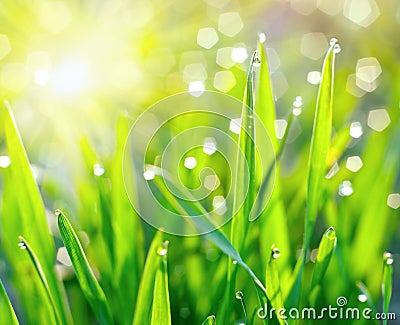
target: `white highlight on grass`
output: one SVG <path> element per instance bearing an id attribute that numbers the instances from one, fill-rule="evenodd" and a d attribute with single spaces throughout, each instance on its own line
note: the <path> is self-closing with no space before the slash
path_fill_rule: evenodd
<path id="1" fill-rule="evenodd" d="M 11 162 L 10 158 L 7 156 L 0 156 L 0 168 L 6 168 L 10 166 Z"/>
<path id="2" fill-rule="evenodd" d="M 212 203 L 215 210 L 214 210 L 216 214 L 222 215 L 227 211 L 226 202 L 225 198 L 222 196 L 215 196 Z"/>
<path id="3" fill-rule="evenodd" d="M 337 174 L 339 170 L 339 166 L 337 162 L 334 163 L 334 164 L 325 177 L 325 178 L 330 179 Z"/>
<path id="4" fill-rule="evenodd" d="M 192 170 L 193 169 L 197 166 L 197 162 L 195 158 L 193 157 L 188 157 L 186 158 L 185 158 L 184 162 L 184 166 L 188 169 Z"/>
<path id="5" fill-rule="evenodd" d="M 64 265 L 68 266 L 72 266 L 72 263 L 68 254 L 66 247 L 60 247 L 57 252 L 57 261 L 58 261 Z"/>
<path id="6" fill-rule="evenodd" d="M 358 300 L 361 302 L 366 302 L 367 300 L 367 296 L 364 294 L 359 294 L 358 296 Z"/>
<path id="7" fill-rule="evenodd" d="M 146 170 L 143 174 L 144 179 L 147 180 L 153 180 L 155 177 L 155 175 L 154 171 L 150 170 Z"/>

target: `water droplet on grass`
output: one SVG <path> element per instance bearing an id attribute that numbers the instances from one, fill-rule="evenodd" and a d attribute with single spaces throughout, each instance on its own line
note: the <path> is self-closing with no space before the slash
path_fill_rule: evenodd
<path id="1" fill-rule="evenodd" d="M 389 252 L 385 252 L 384 255 L 384 261 L 386 264 L 387 265 L 392 265 L 394 261 L 393 255 Z"/>
<path id="2" fill-rule="evenodd" d="M 11 162 L 10 158 L 8 157 L 10 156 L 0 156 L 0 168 L 6 168 L 10 166 Z"/>
<path id="3" fill-rule="evenodd" d="M 96 176 L 101 176 L 103 175 L 105 171 L 104 167 L 100 164 L 96 163 L 93 168 L 93 174 Z"/>
<path id="4" fill-rule="evenodd" d="M 331 38 L 329 43 L 330 45 L 331 46 L 332 46 L 336 44 L 337 44 L 338 40 L 338 39 L 334 37 L 332 38 Z"/>
<path id="5" fill-rule="evenodd" d="M 259 32 L 258 37 L 260 43 L 265 43 L 267 38 L 266 34 L 264 33 L 260 33 Z"/>
<path id="6" fill-rule="evenodd" d="M 364 294 L 359 294 L 358 296 L 358 300 L 361 302 L 366 302 L 368 300 L 366 295 Z"/>
<path id="7" fill-rule="evenodd" d="M 335 44 L 334 47 L 334 53 L 337 54 L 341 52 L 341 48 L 339 44 Z"/>
<path id="8" fill-rule="evenodd" d="M 241 291 L 237 291 L 235 295 L 236 299 L 241 300 L 243 300 L 243 293 Z"/>
<path id="9" fill-rule="evenodd" d="M 272 258 L 275 259 L 279 258 L 281 253 L 280 254 L 280 250 L 276 247 L 273 247 L 272 250 Z"/>
<path id="10" fill-rule="evenodd" d="M 168 251 L 168 246 L 169 242 L 167 241 L 165 241 L 157 250 L 157 254 L 161 256 L 163 256 L 167 255 Z"/>

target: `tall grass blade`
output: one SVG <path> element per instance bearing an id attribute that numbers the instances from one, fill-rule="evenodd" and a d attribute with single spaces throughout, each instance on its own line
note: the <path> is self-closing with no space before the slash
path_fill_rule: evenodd
<path id="1" fill-rule="evenodd" d="M 383 307 L 383 311 L 387 316 L 389 312 L 389 308 L 392 292 L 392 285 L 393 269 L 393 265 L 394 259 L 391 253 L 387 252 L 384 253 L 383 266 L 383 278 L 382 285 Z M 387 323 L 387 319 L 384 319 L 382 324 L 386 325 Z"/>
<path id="2" fill-rule="evenodd" d="M 48 301 L 51 305 L 51 307 L 53 311 L 56 324 L 62 324 L 57 307 L 52 296 L 47 280 L 42 267 L 39 260 L 34 251 L 27 241 L 21 236 L 19 236 L 20 243 L 19 244 L 20 249 L 25 250 L 26 250 L 33 265 L 39 277 L 47 295 L 48 299 Z"/>
<path id="3" fill-rule="evenodd" d="M 9 191 L 4 194 L 3 206 L 8 212 L 2 216 L 2 223 L 3 243 L 7 256 L 17 273 L 22 279 L 24 272 L 24 265 L 18 256 L 15 240 L 21 233 L 25 234 L 42 264 L 42 268 L 48 283 L 49 289 L 52 294 L 63 324 L 70 324 L 72 319 L 63 285 L 58 279 L 54 271 L 55 249 L 51 234 L 47 223 L 44 205 L 37 185 L 32 173 L 31 167 L 24 147 L 8 102 L 5 102 L 5 106 L 0 108 L 1 119 L 4 126 L 5 140 L 11 163 L 6 174 L 5 181 L 5 186 L 11 186 Z M 41 307 L 37 307 L 28 306 L 28 302 L 23 298 L 26 310 L 29 310 L 28 318 L 35 317 Z M 19 284 L 29 293 L 32 288 L 32 283 L 20 280 Z M 44 296 L 39 299 L 46 299 Z"/>
<path id="4" fill-rule="evenodd" d="M 80 242 L 75 232 L 66 216 L 59 210 L 56 210 L 56 215 L 58 219 L 58 225 L 61 236 L 69 255 L 81 288 L 85 296 L 92 308 L 100 324 L 113 324 L 113 321 L 110 309 L 104 293 L 96 279 L 90 267 Z"/>
<path id="5" fill-rule="evenodd" d="M 0 310 L 1 320 L 2 324 L 7 325 L 19 325 L 19 323 L 17 319 L 13 308 L 5 290 L 2 282 L 0 279 Z"/>
<path id="6" fill-rule="evenodd" d="M 159 264 L 158 262 L 160 257 L 158 253 L 158 249 L 162 246 L 163 234 L 159 230 L 156 234 L 153 240 L 148 253 L 138 292 L 135 309 L 134 316 L 133 325 L 149 324 L 151 319 L 151 314 L 152 308 L 151 304 L 154 288 L 154 279 L 155 279 Z"/>
<path id="7" fill-rule="evenodd" d="M 332 123 L 333 89 L 334 85 L 334 67 L 336 50 L 338 46 L 336 39 L 332 39 L 330 43 L 330 47 L 326 54 L 322 69 L 322 74 L 317 99 L 315 115 L 312 134 L 310 151 L 308 165 L 307 188 L 306 207 L 305 231 L 302 255 L 298 260 L 291 282 L 291 290 L 288 297 L 288 306 L 293 307 L 298 305 L 300 297 L 301 287 L 301 282 L 307 251 L 309 247 L 323 192 L 322 188 L 326 172 L 326 161 L 330 142 Z"/>
<path id="8" fill-rule="evenodd" d="M 156 274 L 155 279 L 153 298 L 152 310 L 151 325 L 171 325 L 171 317 L 168 284 L 167 259 L 167 250 L 168 242 L 164 242 L 162 246 L 158 248 L 157 252 L 160 260 Z"/>

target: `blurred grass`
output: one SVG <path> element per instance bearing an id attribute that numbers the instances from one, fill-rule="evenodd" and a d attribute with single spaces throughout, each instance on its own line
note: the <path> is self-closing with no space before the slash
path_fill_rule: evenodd
<path id="1" fill-rule="evenodd" d="M 124 143 L 132 121 L 120 115 L 135 117 L 157 99 L 189 88 L 183 78 L 187 64 L 202 63 L 207 73 L 204 82 L 207 89 L 214 89 L 215 72 L 232 71 L 236 84 L 227 93 L 241 99 L 245 85 L 248 60 L 225 69 L 216 63 L 217 50 L 223 47 L 243 46 L 250 54 L 255 45 L 257 31 L 266 31 L 267 43 L 258 45 L 262 62 L 256 73 L 255 111 L 262 119 L 270 134 L 274 135 L 274 120 L 290 118 L 293 98 L 303 96 L 303 113 L 294 120 L 286 144 L 271 136 L 275 151 L 283 147 L 282 155 L 276 165 L 276 185 L 270 203 L 262 216 L 249 226 L 242 258 L 258 277 L 267 275 L 266 287 L 273 287 L 269 275 L 279 276 L 282 295 L 287 296 L 289 279 L 303 242 L 308 160 L 317 87 L 306 82 L 308 71 L 320 71 L 321 59 L 313 60 L 300 52 L 303 34 L 322 31 L 327 40 L 332 36 L 339 37 L 343 50 L 337 57 L 332 124 L 333 137 L 328 153 L 327 165 L 339 164 L 339 172 L 330 179 L 324 179 L 325 168 L 320 174 L 321 184 L 315 187 L 320 198 L 311 200 L 321 207 L 312 232 L 307 233 L 308 250 L 304 250 L 304 277 L 309 280 L 319 267 L 317 250 L 321 236 L 330 225 L 334 227 L 338 242 L 324 276 L 319 283 L 317 307 L 335 305 L 337 297 L 345 296 L 351 305 L 400 312 L 398 253 L 400 238 L 398 212 L 387 205 L 388 194 L 399 192 L 399 133 L 400 69 L 398 49 L 399 5 L 395 0 L 378 2 L 380 17 L 368 27 L 361 27 L 344 17 L 341 9 L 332 17 L 315 8 L 308 16 L 295 11 L 295 1 L 218 2 L 153 1 L 132 3 L 127 1 L 65 1 L 71 13 L 70 25 L 57 34 L 45 29 L 40 21 L 42 1 L 26 2 L 7 0 L 0 3 L 1 32 L 11 41 L 11 52 L 0 60 L 0 97 L 10 99 L 31 164 L 36 168 L 32 174 L 13 121 L 6 110 L 1 108 L 0 154 L 11 158 L 10 168 L 1 168 L 2 176 L 0 276 L 22 324 L 51 323 L 52 309 L 39 301 L 46 301 L 46 293 L 38 279 L 31 261 L 18 250 L 18 236 L 23 235 L 33 247 L 41 263 L 63 322 L 71 323 L 63 285 L 66 289 L 74 323 L 87 323 L 94 319 L 70 266 L 57 262 L 57 278 L 53 268 L 57 250 L 63 245 L 50 216 L 46 221 L 46 213 L 59 207 L 77 218 L 71 220 L 96 276 L 107 294 L 114 319 L 121 324 L 131 324 L 134 316 L 138 314 L 141 280 L 149 273 L 144 265 L 145 254 L 153 255 L 150 245 L 154 231 L 140 220 L 131 206 L 123 185 L 121 165 Z M 214 243 L 203 238 L 181 238 L 165 235 L 170 242 L 168 266 L 172 324 L 201 323 L 209 315 L 219 315 L 222 303 L 232 304 L 231 322 L 243 318 L 242 308 L 234 296 L 236 290 L 242 289 L 249 315 L 254 315 L 259 303 L 251 278 L 239 267 L 236 286 L 229 297 L 222 298 L 226 283 L 227 259 Z M 29 71 L 27 81 L 13 82 L 5 72 L 9 63 L 20 63 L 26 66 L 27 57 L 38 50 L 50 53 L 53 72 L 69 57 L 91 62 L 90 85 L 83 91 L 66 95 L 54 93 L 50 85 L 43 87 L 35 83 L 33 71 Z M 358 97 L 349 93 L 348 76 L 354 74 L 358 58 L 377 57 L 383 71 L 376 90 Z M 218 27 L 219 14 L 239 11 L 245 26 L 233 39 L 218 31 L 219 42 L 207 51 L 196 44 L 197 30 L 204 27 Z M 368 127 L 368 114 L 374 108 L 386 108 L 391 122 L 385 130 L 378 132 Z M 394 251 L 392 304 L 388 302 L 388 268 L 382 275 L 382 255 L 383 251 Z M 363 167 L 354 174 L 346 168 L 347 157 L 361 156 Z M 349 136 L 349 126 L 354 121 L 361 121 L 364 134 L 358 140 Z M 354 193 L 349 196 L 338 195 L 339 185 L 350 179 Z M 149 278 L 144 303 L 152 301 L 155 274 Z M 282 255 L 274 261 L 270 260 L 270 249 L 274 243 Z M 152 305 L 147 303 L 146 319 L 135 324 L 150 324 Z M 95 163 L 104 168 L 104 174 L 95 177 L 93 170 Z M 365 304 L 358 301 L 359 293 L 369 293 Z M 306 292 L 300 300 L 301 305 L 309 301 Z M 272 60 L 271 49 L 276 51 L 278 62 Z M 297 2 L 313 7 L 316 1 Z M 382 298 L 382 280 L 387 287 Z M 273 261 L 274 271 L 266 273 Z M 327 138 L 331 136 L 327 128 L 323 128 Z"/>

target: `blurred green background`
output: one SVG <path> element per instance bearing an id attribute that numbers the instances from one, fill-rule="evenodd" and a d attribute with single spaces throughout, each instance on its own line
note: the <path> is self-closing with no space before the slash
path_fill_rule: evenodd
<path id="1" fill-rule="evenodd" d="M 367 284 L 375 300 L 379 302 L 381 262 L 383 252 L 387 250 L 395 254 L 395 265 L 392 310 L 400 316 L 399 248 L 400 244 L 399 216 L 400 196 L 400 104 L 400 2 L 396 0 L 316 0 L 266 1 L 212 0 L 197 1 L 177 0 L 130 1 L 126 0 L 46 1 L 0 0 L 0 98 L 10 102 L 47 209 L 62 208 L 76 218 L 76 224 L 90 235 L 92 230 L 89 221 L 85 224 L 85 196 L 79 191 L 85 183 L 93 184 L 92 175 L 88 173 L 79 143 L 86 137 L 107 170 L 114 152 L 117 117 L 124 114 L 133 120 L 149 106 L 167 96 L 185 91 L 215 90 L 242 99 L 249 62 L 260 32 L 265 33 L 273 90 L 276 98 L 277 126 L 284 125 L 292 110 L 294 97 L 301 95 L 303 99 L 303 114 L 297 118 L 291 130 L 281 163 L 281 182 L 293 255 L 289 259 L 294 266 L 296 252 L 302 245 L 304 215 L 305 177 L 316 97 L 322 61 L 331 37 L 338 37 L 342 50 L 337 57 L 333 116 L 334 148 L 330 153 L 331 177 L 327 183 L 330 200 L 317 227 L 313 248 L 317 246 L 322 230 L 333 224 L 343 245 L 341 253 L 349 272 L 344 275 L 331 271 L 326 279 L 334 288 L 324 296 L 328 302 L 346 290 L 345 285 L 360 280 Z M 218 288 L 208 287 L 207 273 L 200 273 L 189 280 L 192 268 L 206 269 L 221 259 L 220 253 L 206 242 L 177 238 L 170 241 L 183 244 L 181 249 L 171 250 L 170 267 L 174 324 L 185 324 L 217 311 Z M 7 152 L 2 138 L 0 145 L 0 168 L 7 166 Z M 13 273 L 3 255 L 0 266 L 0 275 Z M 250 254 L 250 264 L 256 264 L 257 257 Z M 147 235 L 153 230 L 143 224 Z M 214 291 L 212 299 L 207 296 L 209 290 Z M 334 279 L 348 277 L 348 282 Z"/>

